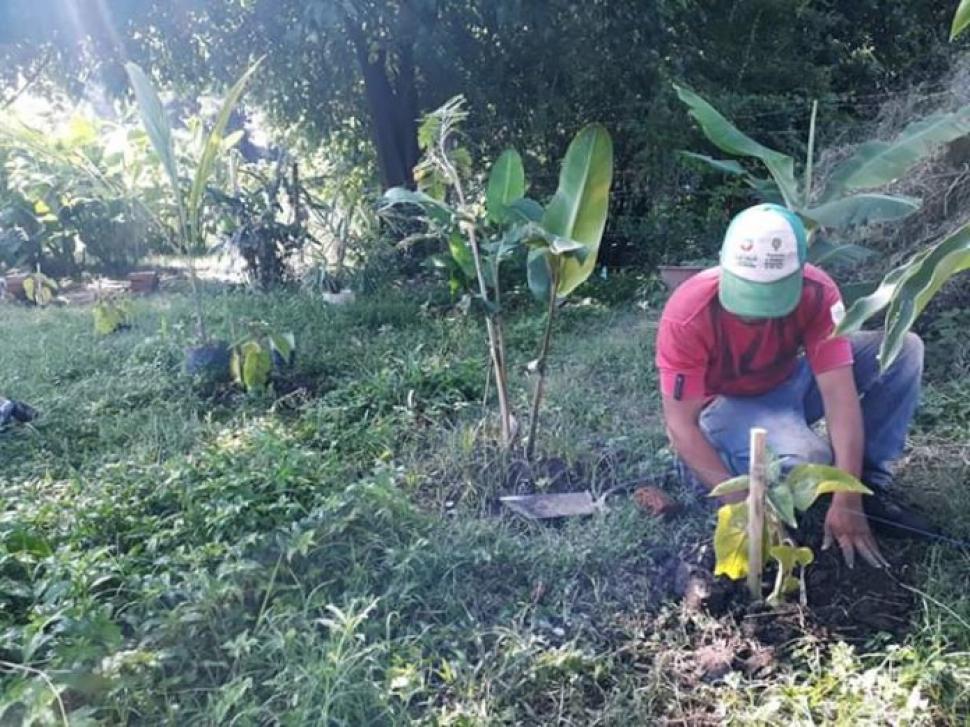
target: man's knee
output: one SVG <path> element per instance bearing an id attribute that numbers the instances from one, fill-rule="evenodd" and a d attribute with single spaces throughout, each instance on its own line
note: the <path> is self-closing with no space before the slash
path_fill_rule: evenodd
<path id="1" fill-rule="evenodd" d="M 828 443 L 816 436 L 811 436 L 792 442 L 786 443 L 785 447 L 779 448 L 778 455 L 784 462 L 786 469 L 798 464 L 816 464 L 831 465 L 834 459 L 832 450 Z"/>
<path id="2" fill-rule="evenodd" d="M 922 373 L 924 358 L 924 344 L 921 338 L 915 333 L 911 332 L 907 332 L 904 338 L 904 342 L 897 360 L 899 366 L 904 367 L 906 370 L 918 375 Z"/>

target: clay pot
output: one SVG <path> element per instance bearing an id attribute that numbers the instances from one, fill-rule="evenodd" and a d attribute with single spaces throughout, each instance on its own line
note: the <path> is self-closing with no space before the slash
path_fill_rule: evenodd
<path id="1" fill-rule="evenodd" d="M 669 266 L 663 265 L 657 267 L 662 280 L 672 292 L 674 290 L 685 281 L 700 272 L 707 268 L 700 266 Z"/>
<path id="2" fill-rule="evenodd" d="M 159 286 L 159 276 L 157 272 L 153 271 L 145 271 L 141 272 L 133 272 L 128 275 L 129 287 L 130 292 L 142 294 L 154 292 L 158 290 Z"/>

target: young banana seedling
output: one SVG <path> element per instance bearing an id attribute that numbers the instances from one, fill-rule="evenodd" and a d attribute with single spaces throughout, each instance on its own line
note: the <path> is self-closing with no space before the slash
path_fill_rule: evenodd
<path id="1" fill-rule="evenodd" d="M 767 599 L 768 605 L 779 605 L 787 594 L 800 590 L 803 580 L 795 575 L 796 567 L 800 577 L 804 568 L 813 562 L 814 554 L 810 548 L 798 545 L 784 528 L 798 529 L 797 514 L 808 510 L 820 495 L 839 492 L 873 494 L 865 485 L 848 473 L 835 467 L 815 464 L 804 464 L 793 467 L 786 476 L 781 477 L 781 460 L 774 459 L 768 466 L 763 528 L 764 550 L 778 565 L 774 587 Z M 720 506 L 714 537 L 716 562 L 714 574 L 737 580 L 747 577 L 749 570 L 748 548 L 749 508 L 747 501 Z M 748 491 L 750 477 L 743 475 L 723 482 L 711 491 L 710 497 L 719 497 Z M 756 582 L 761 583 L 759 573 Z"/>

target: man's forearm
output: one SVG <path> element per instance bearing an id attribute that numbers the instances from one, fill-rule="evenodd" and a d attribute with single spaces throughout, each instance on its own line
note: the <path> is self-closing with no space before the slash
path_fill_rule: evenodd
<path id="1" fill-rule="evenodd" d="M 826 409 L 826 422 L 833 451 L 834 465 L 858 478 L 862 476 L 862 467 L 864 447 L 864 424 L 858 398 L 853 397 L 830 402 Z M 857 511 L 862 507 L 861 496 L 857 493 L 835 493 L 831 505 Z"/>
<path id="2" fill-rule="evenodd" d="M 719 484 L 732 476 L 715 450 L 710 444 L 699 427 L 685 428 L 681 432 L 669 432 L 672 444 L 677 453 L 684 462 L 708 489 L 712 489 Z"/>
<path id="3" fill-rule="evenodd" d="M 864 426 L 860 407 L 857 401 L 849 401 L 833 407 L 836 411 L 826 413 L 826 423 L 833 451 L 834 465 L 856 477 L 861 477 L 864 446 Z"/>

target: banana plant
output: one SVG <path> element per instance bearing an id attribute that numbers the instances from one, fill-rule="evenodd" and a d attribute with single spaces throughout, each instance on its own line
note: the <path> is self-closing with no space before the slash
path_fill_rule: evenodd
<path id="1" fill-rule="evenodd" d="M 881 371 L 885 371 L 895 360 L 902 349 L 906 335 L 929 302 L 951 277 L 970 268 L 970 224 L 966 224 L 930 247 L 917 252 L 905 263 L 888 272 L 873 292 L 855 301 L 835 330 L 837 334 L 847 334 L 860 329 L 867 320 L 885 310 L 884 333 L 878 356 Z M 849 179 L 863 177 L 873 169 L 894 164 L 901 168 L 906 162 L 905 150 L 877 148 L 869 148 L 867 157 L 850 169 Z M 970 0 L 961 0 L 952 22 L 950 40 L 956 39 L 970 24 Z M 940 119 L 935 125 L 918 121 L 925 141 L 939 133 Z"/>
<path id="2" fill-rule="evenodd" d="M 563 162 L 557 191 L 537 221 L 530 221 L 521 228 L 520 237 L 530 248 L 527 259 L 527 275 L 529 287 L 535 297 L 546 304 L 546 323 L 537 358 L 532 366 L 537 375 L 532 401 L 526 458 L 531 460 L 534 450 L 552 329 L 557 303 L 588 279 L 594 268 L 608 213 L 609 195 L 613 173 L 613 150 L 611 136 L 601 124 L 590 124 L 582 129 L 570 143 Z"/>
<path id="3" fill-rule="evenodd" d="M 761 162 L 770 174 L 768 179 L 753 175 L 735 160 L 723 160 L 685 151 L 685 156 L 702 162 L 721 172 L 741 177 L 755 192 L 768 201 L 780 201 L 802 218 L 810 235 L 809 260 L 818 264 L 837 259 L 860 260 L 871 252 L 856 245 L 833 245 L 814 234 L 821 228 L 844 229 L 858 225 L 899 221 L 918 211 L 923 201 L 914 197 L 884 194 L 871 191 L 892 183 L 945 144 L 970 133 L 970 104 L 950 113 L 935 114 L 909 125 L 892 141 L 873 140 L 862 144 L 853 155 L 835 168 L 820 193 L 814 195 L 813 164 L 817 104 L 813 104 L 804 175 L 800 183 L 795 177 L 793 157 L 764 146 L 742 133 L 712 106 L 693 91 L 675 84 L 675 90 L 710 141 L 720 149 L 736 157 L 752 158 Z"/>
<path id="4" fill-rule="evenodd" d="M 195 265 L 195 255 L 205 247 L 201 221 L 206 186 L 215 169 L 217 161 L 239 139 L 238 135 L 225 136 L 231 113 L 241 98 L 247 84 L 261 63 L 261 59 L 251 65 L 228 91 L 204 144 L 201 155 L 193 172 L 190 185 L 186 191 L 181 181 L 170 125 L 160 98 L 148 77 L 138 65 L 129 62 L 125 66 L 136 100 L 141 121 L 152 145 L 161 162 L 170 185 L 177 209 L 177 225 L 175 251 L 187 258 L 196 314 L 197 333 L 202 341 L 208 340 L 199 282 Z"/>
<path id="5" fill-rule="evenodd" d="M 604 128 L 596 123 L 581 130 L 571 143 L 563 163 L 558 190 L 546 208 L 526 196 L 527 184 L 522 158 L 515 149 L 505 149 L 490 169 L 483 204 L 467 200 L 463 180 L 472 163 L 467 153 L 456 141 L 458 124 L 464 120 L 463 99 L 456 97 L 426 118 L 419 131 L 419 142 L 426 154 L 415 170 L 418 190 L 390 189 L 383 197 L 382 213 L 407 205 L 422 209 L 426 230 L 419 236 L 443 239 L 447 242 L 448 256 L 436 256 L 438 266 L 449 269 L 453 291 L 463 286 L 473 291 L 473 300 L 484 310 L 492 364 L 500 406 L 503 446 L 510 446 L 515 434 L 508 394 L 508 377 L 501 314 L 500 265 L 522 247 L 527 246 L 527 281 L 534 295 L 549 305 L 546 327 L 534 367 L 539 374 L 533 399 L 527 455 L 532 456 L 556 300 L 567 295 L 590 276 L 605 225 L 613 164 L 612 141 Z"/>
<path id="6" fill-rule="evenodd" d="M 449 258 L 433 257 L 439 267 L 449 267 L 453 291 L 465 286 L 471 291 L 472 299 L 484 312 L 491 366 L 499 402 L 502 449 L 508 449 L 516 437 L 516 428 L 509 395 L 501 304 L 499 265 L 513 252 L 515 245 L 507 237 L 515 221 L 538 206 L 525 200 L 525 173 L 521 158 L 515 150 L 507 150 L 496 160 L 490 171 L 484 208 L 467 197 L 465 180 L 471 165 L 470 155 L 457 141 L 461 124 L 467 117 L 463 97 L 457 96 L 426 116 L 419 129 L 419 144 L 425 154 L 413 172 L 419 189 L 392 188 L 384 194 L 380 211 L 386 216 L 398 208 L 416 207 L 422 210 L 426 229 L 420 236 L 447 240 Z"/>
<path id="7" fill-rule="evenodd" d="M 794 576 L 795 567 L 803 568 L 813 563 L 814 555 L 810 548 L 797 545 L 785 530 L 785 526 L 797 529 L 797 513 L 807 511 L 819 496 L 829 493 L 847 492 L 871 495 L 871 491 L 857 479 L 843 470 L 830 466 L 814 464 L 795 465 L 784 478 L 780 478 L 780 462 L 776 460 L 769 468 L 769 485 L 766 489 L 763 530 L 765 539 L 764 551 L 778 563 L 774 587 L 767 600 L 768 605 L 777 605 L 788 594 L 800 589 L 802 581 Z M 746 501 L 720 506 L 713 540 L 716 558 L 714 575 L 724 575 L 733 580 L 743 579 L 748 573 L 748 505 Z M 720 497 L 748 491 L 750 478 L 745 475 L 730 479 L 720 484 L 709 493 L 709 497 Z"/>

